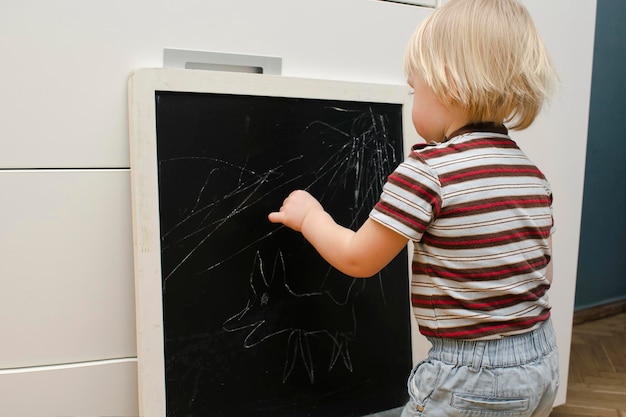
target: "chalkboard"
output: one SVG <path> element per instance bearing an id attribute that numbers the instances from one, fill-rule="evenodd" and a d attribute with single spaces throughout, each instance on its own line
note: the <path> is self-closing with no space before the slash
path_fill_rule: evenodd
<path id="1" fill-rule="evenodd" d="M 356 279 L 344 275 L 327 264 L 301 235 L 267 220 L 267 214 L 278 207 L 292 189 L 306 189 L 318 198 L 339 224 L 355 229 L 367 218 L 389 173 L 402 159 L 407 113 L 407 89 L 400 87 L 300 79 L 262 75 L 170 70 L 139 70 L 130 80 L 131 167 L 137 303 L 139 394 L 141 415 L 192 416 L 361 416 L 401 406 L 407 401 L 406 379 L 412 365 L 409 309 L 407 252 L 402 252 L 385 270 L 370 279 Z"/>

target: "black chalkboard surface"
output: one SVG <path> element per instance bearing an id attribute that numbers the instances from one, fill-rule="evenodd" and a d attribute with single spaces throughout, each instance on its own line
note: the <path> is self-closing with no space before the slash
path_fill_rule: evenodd
<path id="1" fill-rule="evenodd" d="M 293 96 L 223 92 L 224 88 L 204 88 L 202 78 L 210 78 L 210 85 L 225 77 L 251 76 L 192 72 L 198 88 L 175 88 L 160 75 L 152 93 L 149 121 L 154 126 L 142 130 L 131 120 L 131 138 L 137 136 L 132 153 L 138 164 L 132 164 L 135 236 L 150 228 L 148 240 L 136 239 L 136 253 L 140 398 L 144 411 L 159 409 L 166 416 L 361 416 L 401 406 L 407 401 L 406 380 L 411 367 L 411 345 L 408 294 L 408 259 L 404 251 L 385 269 L 370 279 L 357 279 L 343 275 L 326 263 L 298 233 L 268 222 L 267 214 L 278 207 L 289 192 L 300 187 L 314 194 L 339 224 L 355 229 L 364 221 L 377 200 L 387 176 L 402 159 L 405 111 L 402 99 L 383 102 L 363 99 L 298 97 L 298 80 Z M 149 324 L 141 310 L 150 310 L 153 303 L 159 304 L 157 328 L 163 345 L 147 346 L 141 335 Z M 150 223 L 140 219 L 149 205 L 141 202 L 150 188 L 156 192 L 156 215 Z M 143 288 L 146 268 L 157 272 L 161 299 Z M 163 381 L 161 399 L 148 387 L 161 377 Z M 131 107 L 141 107 L 137 91 L 132 88 Z M 145 371 L 156 363 L 162 368 L 162 374 Z M 254 75 L 253 81 L 263 85 L 267 76 Z M 148 263 L 142 256 L 159 248 Z M 131 114 L 131 119 L 141 119 L 141 112 Z M 362 86 L 338 83 L 359 90 Z M 184 79 L 188 74 L 172 73 Z"/>

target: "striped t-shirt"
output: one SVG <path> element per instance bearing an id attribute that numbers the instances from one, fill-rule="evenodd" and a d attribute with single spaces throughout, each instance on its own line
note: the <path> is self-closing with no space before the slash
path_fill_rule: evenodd
<path id="1" fill-rule="evenodd" d="M 411 302 L 420 331 L 424 336 L 462 339 L 493 339 L 529 331 L 537 327 L 550 316 L 550 307 L 546 293 L 550 285 L 546 277 L 547 267 L 551 257 L 548 240 L 553 228 L 551 189 L 545 177 L 509 137 L 505 127 L 491 125 L 487 133 L 476 126 L 458 131 L 450 140 L 432 145 L 416 145 L 410 155 L 389 177 L 379 201 L 369 216 L 413 241 L 415 250 L 412 263 Z"/>

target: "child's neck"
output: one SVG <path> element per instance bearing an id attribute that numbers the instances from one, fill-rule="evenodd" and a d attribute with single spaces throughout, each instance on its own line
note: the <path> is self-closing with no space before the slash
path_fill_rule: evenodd
<path id="1" fill-rule="evenodd" d="M 504 126 L 502 122 L 485 121 L 483 122 L 474 122 L 468 123 L 458 128 L 445 136 L 443 141 L 446 141 L 452 138 L 466 133 L 473 132 L 492 132 L 497 133 L 508 134 L 508 129 Z"/>

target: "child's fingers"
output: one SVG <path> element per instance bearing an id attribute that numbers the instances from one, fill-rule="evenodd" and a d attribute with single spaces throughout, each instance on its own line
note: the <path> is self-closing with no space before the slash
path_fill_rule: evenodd
<path id="1" fill-rule="evenodd" d="M 284 214 L 280 212 L 273 212 L 268 215 L 268 217 L 269 221 L 273 223 L 283 223 L 284 218 Z"/>

